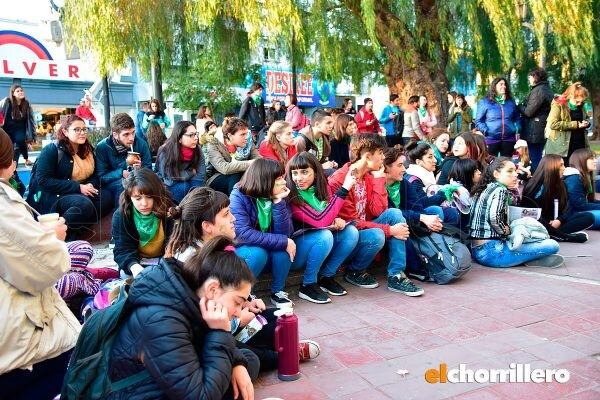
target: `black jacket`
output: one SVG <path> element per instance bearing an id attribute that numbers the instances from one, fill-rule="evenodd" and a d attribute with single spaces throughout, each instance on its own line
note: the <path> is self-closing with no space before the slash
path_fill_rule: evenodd
<path id="1" fill-rule="evenodd" d="M 133 400 L 142 399 L 222 399 L 230 384 L 233 365 L 246 365 L 245 358 L 236 347 L 234 338 L 230 332 L 210 329 L 202 318 L 199 308 L 199 299 L 186 283 L 180 274 L 181 264 L 174 260 L 162 260 L 159 265 L 148 268 L 138 275 L 127 296 L 132 309 L 118 333 L 113 347 L 109 373 L 112 381 L 120 380 L 147 369 L 151 376 L 135 386 L 113 395 L 108 398 Z"/>
<path id="2" fill-rule="evenodd" d="M 53 207 L 60 198 L 66 195 L 81 194 L 80 188 L 80 184 L 92 183 L 94 187 L 98 189 L 100 185 L 96 169 L 92 175 L 87 180 L 80 182 L 72 180 L 73 164 L 73 158 L 64 144 L 56 142 L 45 146 L 38 157 L 32 175 L 27 200 L 30 205 L 42 214 L 51 212 Z M 96 159 L 94 155 L 95 163 Z"/>
<path id="3" fill-rule="evenodd" d="M 247 122 L 249 127 L 251 131 L 260 131 L 265 125 L 266 118 L 266 114 L 264 104 L 262 98 L 259 106 L 256 105 L 251 96 L 247 95 L 242 103 L 239 114 L 239 118 Z"/>
<path id="4" fill-rule="evenodd" d="M 547 81 L 541 81 L 533 87 L 521 106 L 519 107 L 523 118 L 521 138 L 532 144 L 541 144 L 545 143 L 544 131 L 546 126 L 547 118 L 550 111 L 553 94 Z"/>
<path id="5" fill-rule="evenodd" d="M 123 270 L 126 274 L 131 275 L 130 267 L 134 264 L 139 263 L 141 258 L 139 252 L 139 234 L 135 226 L 133 218 L 123 218 L 120 208 L 113 213 L 112 224 L 112 236 L 115 246 L 113 250 L 114 258 L 120 270 Z M 164 230 L 165 228 L 165 246 L 172 232 L 173 222 L 171 219 L 167 218 L 161 222 Z"/>

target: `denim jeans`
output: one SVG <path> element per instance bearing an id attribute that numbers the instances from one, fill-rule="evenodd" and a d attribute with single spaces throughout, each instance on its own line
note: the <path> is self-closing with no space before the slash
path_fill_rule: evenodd
<path id="1" fill-rule="evenodd" d="M 536 144 L 528 143 L 528 148 L 530 157 L 531 165 L 531 172 L 533 173 L 539 164 L 543 155 L 543 151 L 544 149 L 545 143 Z"/>
<path id="2" fill-rule="evenodd" d="M 584 212 L 591 213 L 594 217 L 594 223 L 591 229 L 598 230 L 600 229 L 600 210 L 587 210 Z"/>
<path id="3" fill-rule="evenodd" d="M 530 243 L 523 243 L 517 250 L 509 250 L 507 241 L 491 240 L 481 245 L 472 248 L 472 253 L 475 260 L 480 264 L 484 266 L 500 268 L 510 267 L 519 265 L 525 262 L 534 260 L 559 252 L 559 244 L 555 241 L 551 239 L 546 239 L 540 242 Z"/>
<path id="4" fill-rule="evenodd" d="M 460 223 L 460 217 L 458 209 L 452 207 L 430 206 L 424 209 L 425 214 L 432 215 L 438 215 L 443 222 L 454 226 L 459 227 Z"/>
<path id="5" fill-rule="evenodd" d="M 348 270 L 355 271 L 362 271 L 366 270 L 373 260 L 378 252 L 384 247 L 386 240 L 384 232 L 378 228 L 360 229 L 358 243 L 349 257 L 350 262 L 348 266 Z M 404 271 L 406 267 L 406 252 L 405 241 L 392 237 L 387 240 L 389 247 L 389 253 L 388 276 L 394 276 Z M 378 217 L 371 221 L 380 224 L 392 225 L 405 222 L 405 219 L 399 209 L 391 208 L 385 211 Z"/>
<path id="6" fill-rule="evenodd" d="M 334 276 L 340 266 L 352 251 L 355 247 L 358 241 L 358 231 L 353 225 L 348 225 L 344 230 L 333 232 L 327 229 L 322 229 L 308 232 L 293 239 L 297 247 L 295 259 L 290 268 L 296 270 L 305 267 L 303 285 L 308 285 L 312 283 L 316 283 L 318 275 L 329 277 Z"/>
<path id="7" fill-rule="evenodd" d="M 195 180 L 194 179 L 187 181 L 177 182 L 170 186 L 166 186 L 166 187 L 172 195 L 173 199 L 176 203 L 180 203 L 185 196 L 190 191 L 194 188 L 204 186 L 204 182 L 200 180 Z"/>
<path id="8" fill-rule="evenodd" d="M 273 293 L 283 290 L 285 286 L 285 282 L 290 270 L 291 262 L 289 255 L 286 251 L 269 251 L 260 247 L 250 246 L 241 246 L 236 249 L 236 254 L 244 260 L 256 279 L 267 265 L 270 267 L 272 274 L 272 280 L 271 289 Z"/>
<path id="9" fill-rule="evenodd" d="M 124 189 L 122 179 L 117 179 L 117 180 L 107 183 L 101 185 L 102 189 L 106 190 L 113 198 L 113 210 L 119 207 L 120 194 L 122 193 Z"/>

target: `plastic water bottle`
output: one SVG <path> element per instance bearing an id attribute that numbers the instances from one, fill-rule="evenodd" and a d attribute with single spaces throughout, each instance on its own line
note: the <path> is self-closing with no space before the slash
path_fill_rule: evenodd
<path id="1" fill-rule="evenodd" d="M 275 349 L 278 353 L 278 379 L 285 381 L 291 381 L 299 379 L 300 375 L 299 366 L 299 342 L 298 319 L 291 309 L 287 309 L 278 317 L 274 335 Z"/>

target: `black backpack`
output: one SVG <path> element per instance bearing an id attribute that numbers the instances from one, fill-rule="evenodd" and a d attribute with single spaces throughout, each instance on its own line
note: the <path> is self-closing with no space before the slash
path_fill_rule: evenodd
<path id="1" fill-rule="evenodd" d="M 471 268 L 471 255 L 467 246 L 466 247 L 467 239 L 466 234 L 459 229 L 445 224 L 441 232 L 432 232 L 426 235 L 419 236 L 415 235 L 411 237 L 413 243 L 425 269 L 429 277 L 439 284 L 447 284 L 465 275 Z"/>
<path id="2" fill-rule="evenodd" d="M 148 370 L 144 369 L 140 372 L 118 381 L 112 382 L 109 377 L 110 357 L 114 341 L 122 324 L 130 313 L 130 308 L 126 298 L 121 298 L 118 302 L 93 314 L 86 322 L 81 331 L 75 348 L 71 356 L 68 369 L 64 379 L 61 394 L 61 400 L 96 399 L 102 399 L 110 394 L 137 384 L 150 377 Z"/>

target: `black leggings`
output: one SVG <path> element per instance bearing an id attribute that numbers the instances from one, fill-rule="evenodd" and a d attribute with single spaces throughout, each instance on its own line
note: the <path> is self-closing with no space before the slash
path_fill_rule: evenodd
<path id="1" fill-rule="evenodd" d="M 20 155 L 23 155 L 24 160 L 28 160 L 28 146 L 25 140 L 21 141 L 18 141 L 14 142 L 14 160 L 18 162 Z"/>
<path id="2" fill-rule="evenodd" d="M 275 350 L 274 343 L 274 335 L 277 317 L 273 313 L 278 309 L 274 308 L 270 308 L 262 312 L 261 315 L 267 320 L 267 324 L 246 343 L 236 342 L 239 349 L 247 349 L 251 351 L 257 356 L 260 361 L 260 372 L 276 369 L 278 365 L 278 354 Z"/>
<path id="3" fill-rule="evenodd" d="M 514 150 L 515 140 L 506 141 L 505 140 L 495 143 L 487 144 L 489 154 L 497 158 L 499 152 L 501 156 L 508 157 L 512 157 Z"/>
<path id="4" fill-rule="evenodd" d="M 551 226 L 547 221 L 540 219 L 540 221 L 546 228 L 550 236 L 556 239 L 564 241 L 570 241 L 569 235 L 573 233 L 582 231 L 591 227 L 595 221 L 594 214 L 587 212 L 577 212 L 570 215 L 568 219 L 557 229 Z"/>

